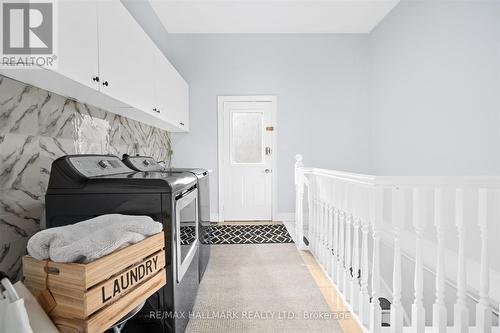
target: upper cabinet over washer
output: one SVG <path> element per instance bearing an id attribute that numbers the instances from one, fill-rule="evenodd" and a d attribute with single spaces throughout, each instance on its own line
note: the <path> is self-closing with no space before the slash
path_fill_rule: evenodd
<path id="1" fill-rule="evenodd" d="M 59 43 L 57 52 L 58 60 L 58 65 L 55 71 L 66 77 L 82 84 L 90 88 L 99 89 L 98 79 L 99 71 L 99 58 L 98 49 L 99 45 L 98 36 L 98 24 L 97 3 L 92 1 L 58 1 L 59 21 L 58 20 L 59 29 L 55 32 L 60 36 L 54 36 L 59 38 Z"/>
<path id="2" fill-rule="evenodd" d="M 0 73 L 18 80 L 107 110 L 153 126 L 175 132 L 184 132 L 189 130 L 189 87 L 182 77 L 139 25 L 119 0 L 95 1 L 81 1 L 59 0 L 57 6 L 58 28 L 54 37 L 58 39 L 57 55 L 58 59 L 58 68 L 16 69 L 1 69 Z"/>
<path id="3" fill-rule="evenodd" d="M 156 71 L 155 65 L 156 47 L 124 6 L 119 1 L 99 1 L 98 6 L 99 54 L 99 74 L 101 81 L 101 92 L 119 100 L 127 101 L 131 106 L 150 113 L 154 106 L 154 79 Z"/>

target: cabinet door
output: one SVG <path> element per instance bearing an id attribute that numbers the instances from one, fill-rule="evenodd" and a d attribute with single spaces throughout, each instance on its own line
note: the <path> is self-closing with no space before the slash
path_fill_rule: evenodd
<path id="1" fill-rule="evenodd" d="M 189 131 L 189 87 L 182 77 L 163 54 L 159 50 L 156 54 L 156 63 L 157 65 L 155 85 L 156 99 L 158 106 L 161 112 L 160 117 L 182 130 Z"/>
<path id="2" fill-rule="evenodd" d="M 125 7 L 117 0 L 111 1 L 99 1 L 98 6 L 99 60 L 99 69 L 101 82 L 101 92 L 140 110 L 151 113 L 154 106 L 155 54 L 156 47 Z"/>
<path id="3" fill-rule="evenodd" d="M 62 75 L 89 87 L 98 89 L 99 84 L 92 79 L 98 76 L 98 42 L 97 1 L 88 1 L 78 0 L 76 1 L 59 1 L 58 4 L 58 46 L 57 55 L 58 59 L 57 67 L 54 71 Z"/>

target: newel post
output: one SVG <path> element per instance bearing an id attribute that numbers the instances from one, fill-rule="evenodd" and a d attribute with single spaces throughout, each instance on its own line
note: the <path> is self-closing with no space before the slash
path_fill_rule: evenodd
<path id="1" fill-rule="evenodd" d="M 298 154 L 295 157 L 295 175 L 296 197 L 295 224 L 295 231 L 296 243 L 299 249 L 304 249 L 305 247 L 303 240 L 303 207 L 304 185 L 304 176 L 302 168 L 303 168 L 303 159 L 302 155 Z"/>

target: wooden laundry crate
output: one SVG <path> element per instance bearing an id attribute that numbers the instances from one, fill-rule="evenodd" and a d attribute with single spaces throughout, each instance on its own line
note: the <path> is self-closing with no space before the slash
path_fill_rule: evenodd
<path id="1" fill-rule="evenodd" d="M 42 305 L 61 332 L 84 332 L 88 333 L 103 332 L 159 289 L 166 284 L 164 241 L 164 233 L 162 232 L 133 245 L 121 249 L 88 264 L 64 263 L 58 263 L 47 260 L 37 260 L 29 256 L 23 258 L 24 283 L 28 288 L 40 301 Z"/>

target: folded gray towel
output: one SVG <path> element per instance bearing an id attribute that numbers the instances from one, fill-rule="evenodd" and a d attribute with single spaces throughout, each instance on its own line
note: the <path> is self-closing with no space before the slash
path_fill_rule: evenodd
<path id="1" fill-rule="evenodd" d="M 147 216 L 138 216 L 115 214 L 108 214 L 77 223 L 61 227 L 46 229 L 39 232 L 32 236 L 29 240 L 27 246 L 28 253 L 36 259 L 42 260 L 49 259 L 55 262 L 72 263 L 88 263 L 100 258 L 122 247 L 139 242 L 152 235 L 161 232 L 162 228 L 162 224 Z"/>

